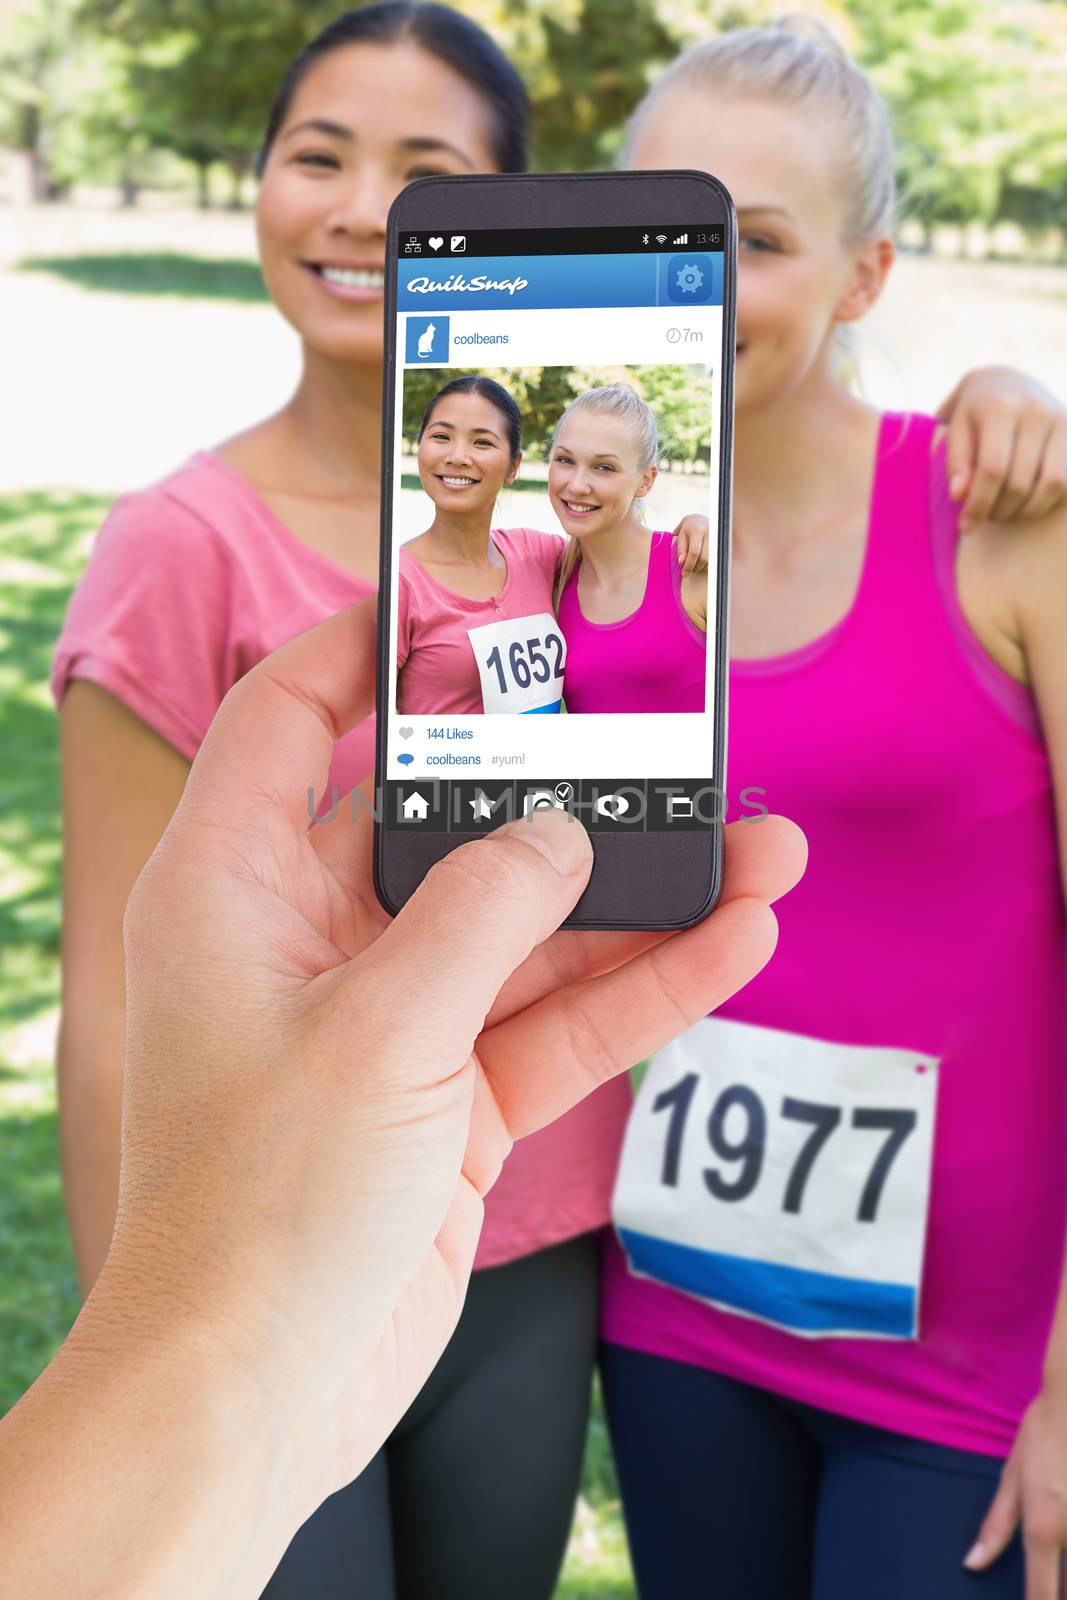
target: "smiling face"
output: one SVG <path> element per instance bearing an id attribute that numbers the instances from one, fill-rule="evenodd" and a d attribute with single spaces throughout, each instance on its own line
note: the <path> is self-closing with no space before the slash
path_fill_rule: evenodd
<path id="1" fill-rule="evenodd" d="M 642 467 L 639 458 L 640 445 L 633 428 L 625 419 L 590 409 L 577 408 L 564 415 L 549 461 L 548 490 L 553 509 L 566 532 L 578 538 L 618 525 L 632 512 L 635 500 L 648 494 L 656 477 L 656 467 Z"/>
<path id="2" fill-rule="evenodd" d="M 876 297 L 892 260 L 892 243 L 885 238 L 850 247 L 846 242 L 845 200 L 829 129 L 822 129 L 798 108 L 757 100 L 732 101 L 680 88 L 652 108 L 632 147 L 630 165 L 636 168 L 695 168 L 715 173 L 730 192 L 738 211 L 737 358 L 735 400 L 738 411 L 774 400 L 797 387 L 828 356 L 834 325 L 861 317 Z"/>
<path id="3" fill-rule="evenodd" d="M 433 407 L 418 445 L 418 469 L 423 488 L 441 512 L 491 515 L 493 505 L 502 488 L 513 481 L 522 457 L 511 455 L 505 416 L 487 399 L 479 394 L 462 392 L 447 395 Z"/>
<path id="4" fill-rule="evenodd" d="M 267 287 L 278 308 L 312 350 L 340 360 L 381 363 L 383 346 L 382 312 L 386 217 L 393 199 L 407 183 L 422 175 L 494 171 L 491 111 L 479 93 L 439 60 L 414 46 L 357 44 L 334 49 L 306 73 L 271 147 L 263 175 L 257 208 L 259 252 Z"/>

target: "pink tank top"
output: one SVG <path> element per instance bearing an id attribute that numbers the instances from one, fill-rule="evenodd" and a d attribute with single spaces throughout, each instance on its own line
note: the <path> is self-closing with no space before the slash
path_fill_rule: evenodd
<path id="1" fill-rule="evenodd" d="M 681 604 L 680 573 L 672 533 L 652 533 L 646 587 L 640 607 L 628 616 L 610 624 L 595 624 L 584 617 L 578 599 L 578 567 L 572 574 L 560 599 L 559 619 L 567 644 L 563 700 L 569 712 L 600 712 L 619 713 L 704 711 L 706 636 L 691 620 Z"/>
<path id="2" fill-rule="evenodd" d="M 918 1340 L 802 1339 L 631 1276 L 613 1236 L 606 1244 L 604 1335 L 613 1342 L 708 1368 L 858 1420 L 955 1447 L 1001 1456 L 1009 1451 L 1023 1411 L 1038 1389 L 1064 1251 L 1067 1129 L 1067 951 L 1049 763 L 1022 690 L 984 660 L 979 670 L 955 601 L 946 591 L 943 528 L 955 539 L 955 512 L 944 497 L 942 461 L 931 457 L 932 418 L 883 418 L 863 574 L 851 611 L 830 633 L 788 656 L 732 663 L 729 760 L 731 812 L 746 785 L 763 788 L 767 807 L 797 819 L 811 843 L 808 875 L 778 907 L 780 942 L 768 968 L 719 1012 L 730 1018 L 842 1043 L 884 1045 L 927 1052 L 941 1061 Z"/>

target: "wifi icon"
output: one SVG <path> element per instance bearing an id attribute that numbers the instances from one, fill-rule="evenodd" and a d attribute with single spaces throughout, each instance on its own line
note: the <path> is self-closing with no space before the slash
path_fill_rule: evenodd
<path id="1" fill-rule="evenodd" d="M 666 241 L 668 235 L 662 234 L 655 235 L 657 243 L 662 244 Z"/>

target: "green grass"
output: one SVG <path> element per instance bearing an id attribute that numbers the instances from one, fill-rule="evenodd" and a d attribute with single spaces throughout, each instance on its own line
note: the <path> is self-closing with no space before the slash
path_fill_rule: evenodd
<path id="1" fill-rule="evenodd" d="M 0 1415 L 11 1406 L 49 1360 L 77 1313 L 78 1292 L 62 1207 L 49 1027 L 58 1005 L 61 840 L 58 750 L 48 683 L 52 653 L 70 594 L 107 503 L 101 498 L 78 493 L 39 491 L 0 498 L 0 947 L 4 951 L 0 971 Z M 595 1399 L 574 1536 L 556 1600 L 634 1600 L 612 1461 L 599 1398 Z"/>
<path id="2" fill-rule="evenodd" d="M 58 1004 L 61 846 L 58 753 L 48 680 L 52 652 L 70 593 L 104 502 L 81 494 L 39 492 L 0 499 L 0 948 L 0 1242 L 0 1413 L 7 1409 L 44 1366 L 77 1313 L 77 1288 L 64 1220 L 57 1155 L 55 1102 L 49 1048 L 49 1022 Z"/>
<path id="3" fill-rule="evenodd" d="M 218 299 L 251 303 L 266 302 L 268 298 L 258 264 L 248 260 L 199 257 L 172 251 L 136 254 L 82 254 L 52 257 L 27 257 L 16 263 L 18 271 L 48 274 L 85 289 L 116 294 L 194 299 Z"/>

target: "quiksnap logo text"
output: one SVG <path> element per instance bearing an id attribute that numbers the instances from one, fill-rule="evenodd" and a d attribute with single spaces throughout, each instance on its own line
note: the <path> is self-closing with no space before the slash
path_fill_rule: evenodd
<path id="1" fill-rule="evenodd" d="M 461 272 L 456 272 L 441 280 L 436 280 L 424 275 L 411 278 L 406 287 L 410 293 L 432 293 L 437 292 L 458 293 L 496 291 L 506 292 L 512 295 L 528 286 L 528 280 L 520 276 L 496 280 L 480 273 L 469 279 Z"/>

